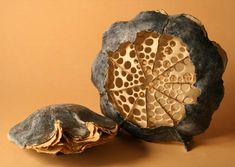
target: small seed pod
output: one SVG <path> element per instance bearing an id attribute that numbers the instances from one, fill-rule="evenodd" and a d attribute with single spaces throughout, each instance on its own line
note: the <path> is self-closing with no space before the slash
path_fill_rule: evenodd
<path id="1" fill-rule="evenodd" d="M 52 154 L 61 153 L 67 154 L 74 153 L 81 153 L 87 148 L 104 143 L 109 140 L 116 135 L 117 131 L 117 124 L 110 119 L 97 114 L 85 107 L 79 105 L 71 104 L 63 104 L 59 105 L 52 105 L 38 110 L 27 118 L 27 119 L 10 129 L 8 136 L 9 140 L 13 142 L 22 148 L 31 149 L 35 150 L 38 152 L 48 153 Z"/>
<path id="2" fill-rule="evenodd" d="M 223 97 L 223 82 L 221 78 L 225 68 L 227 60 L 225 55 L 221 53 L 221 49 L 208 39 L 206 32 L 200 21 L 189 15 L 182 14 L 173 16 L 168 16 L 164 11 L 149 11 L 147 12 L 142 12 L 133 19 L 127 22 L 118 22 L 113 24 L 104 34 L 102 48 L 92 66 L 92 81 L 100 93 L 101 97 L 101 108 L 103 113 L 117 122 L 122 127 L 137 137 L 150 141 L 170 141 L 175 140 L 183 142 L 188 150 L 193 136 L 201 133 L 208 128 L 213 113 L 218 107 Z"/>

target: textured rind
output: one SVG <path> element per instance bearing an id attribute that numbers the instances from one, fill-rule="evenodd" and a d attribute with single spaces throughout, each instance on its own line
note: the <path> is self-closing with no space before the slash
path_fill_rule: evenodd
<path id="1" fill-rule="evenodd" d="M 90 133 L 88 129 L 85 124 L 85 122 L 91 122 L 95 124 L 100 127 L 110 129 L 115 129 L 116 125 L 114 121 L 109 118 L 99 115 L 92 111 L 87 108 L 80 105 L 72 104 L 60 104 L 58 105 L 53 105 L 42 108 L 36 111 L 23 121 L 19 123 L 10 129 L 8 136 L 9 140 L 13 142 L 22 148 L 26 148 L 27 146 L 40 145 L 50 140 L 54 133 L 55 128 L 54 124 L 58 119 L 61 123 L 61 128 L 63 129 L 63 133 L 70 134 L 68 135 L 79 137 L 81 140 L 86 138 Z"/>
<path id="2" fill-rule="evenodd" d="M 129 41 L 134 41 L 136 37 L 137 32 L 148 30 L 151 31 L 155 31 L 162 32 L 162 31 L 164 27 L 167 23 L 167 16 L 157 12 L 152 11 L 150 12 L 142 12 L 138 15 L 132 20 L 128 22 L 117 22 L 112 25 L 111 26 L 103 35 L 102 46 L 102 48 L 100 52 L 93 63 L 92 68 L 92 78 L 91 76 L 92 81 L 97 88 L 100 94 L 106 94 L 106 91 L 104 87 L 105 83 L 108 65 L 107 62 L 107 53 L 110 51 L 115 51 L 121 43 Z"/>
<path id="3" fill-rule="evenodd" d="M 225 68 L 221 56 L 214 45 L 208 38 L 204 28 L 199 21 L 195 21 L 196 19 L 188 15 L 182 14 L 173 16 L 169 16 L 156 11 L 148 11 L 146 12 L 142 12 L 133 19 L 128 22 L 118 22 L 113 24 L 103 35 L 103 43 L 102 48 L 95 60 L 92 67 L 92 74 L 91 78 L 94 84 L 97 88 L 100 94 L 100 103 L 102 112 L 107 116 L 114 120 L 122 127 L 137 137 L 150 141 L 155 140 L 167 141 L 165 140 L 179 140 L 183 142 L 192 136 L 199 134 L 205 131 L 209 126 L 213 112 L 217 109 L 223 97 L 224 91 L 222 77 Z M 186 116 L 176 127 L 162 127 L 153 129 L 149 128 L 141 128 L 131 123 L 124 120 L 108 100 L 107 93 L 105 89 L 105 84 L 108 67 L 107 61 L 108 51 L 114 51 L 118 48 L 119 44 L 128 41 L 134 42 L 136 33 L 141 31 L 152 31 L 159 32 L 162 34 L 169 34 L 181 38 L 184 43 L 188 46 L 189 54 L 192 61 L 195 66 L 196 72 L 196 81 L 195 86 L 201 90 L 201 95 L 198 97 L 197 104 L 186 105 Z"/>

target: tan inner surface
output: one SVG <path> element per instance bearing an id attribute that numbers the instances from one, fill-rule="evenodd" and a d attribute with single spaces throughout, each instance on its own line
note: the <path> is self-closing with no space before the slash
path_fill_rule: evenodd
<path id="1" fill-rule="evenodd" d="M 155 32 L 145 32 L 138 32 L 136 39 L 133 43 L 129 42 L 120 44 L 119 48 L 114 52 L 109 52 L 108 57 L 108 64 L 109 66 L 106 87 L 108 91 L 109 100 L 117 109 L 123 118 L 142 128 L 150 127 L 154 128 L 162 126 L 173 126 L 180 122 L 184 118 L 185 112 L 185 104 L 193 104 L 197 102 L 197 98 L 200 94 L 200 90 L 193 85 L 196 81 L 195 68 L 190 59 L 186 46 L 179 38 L 168 35 L 161 35 Z"/>
<path id="2" fill-rule="evenodd" d="M 102 144 L 104 143 L 116 135 L 117 131 L 117 126 L 112 129 L 109 129 L 101 127 L 97 125 L 92 122 L 85 122 L 86 126 L 90 133 L 89 136 L 84 139 L 79 139 L 81 138 L 77 137 L 66 136 L 66 134 L 63 134 L 63 130 L 61 126 L 61 121 L 57 120 L 54 125 L 55 129 L 54 134 L 51 139 L 46 142 L 39 145 L 34 145 L 26 146 L 26 149 L 33 149 L 39 152 L 53 154 L 55 154 L 59 152 L 66 154 L 76 153 L 80 153 L 84 151 L 86 149 L 92 147 L 96 145 Z"/>

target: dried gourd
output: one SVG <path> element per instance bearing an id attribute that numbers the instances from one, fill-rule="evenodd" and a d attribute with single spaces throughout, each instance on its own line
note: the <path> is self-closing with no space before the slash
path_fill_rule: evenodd
<path id="1" fill-rule="evenodd" d="M 222 77 L 226 64 L 226 58 L 224 54 L 220 54 L 220 48 L 208 39 L 206 32 L 200 21 L 189 15 L 182 14 L 173 16 L 169 16 L 163 11 L 150 11 L 146 12 L 142 12 L 133 19 L 127 22 L 118 22 L 113 24 L 104 34 L 102 48 L 92 66 L 92 81 L 100 93 L 102 113 L 114 120 L 122 127 L 137 137 L 150 141 L 169 141 L 173 140 L 182 141 L 185 145 L 186 149 L 189 149 L 193 136 L 204 132 L 209 126 L 213 112 L 217 109 L 223 97 L 223 84 Z"/>
<path id="2" fill-rule="evenodd" d="M 115 122 L 108 118 L 97 114 L 85 107 L 79 105 L 71 104 L 62 104 L 60 105 L 54 105 L 48 106 L 38 110 L 30 116 L 25 120 L 10 129 L 8 136 L 9 139 L 20 147 L 23 148 L 36 150 L 38 152 L 53 154 L 62 153 L 66 154 L 75 153 L 81 153 L 86 149 L 106 142 L 116 135 L 117 131 L 117 126 Z"/>

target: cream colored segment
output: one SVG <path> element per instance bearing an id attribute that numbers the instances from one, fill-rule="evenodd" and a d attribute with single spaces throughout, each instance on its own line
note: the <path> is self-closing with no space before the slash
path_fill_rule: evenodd
<path id="1" fill-rule="evenodd" d="M 132 108 L 133 104 L 136 99 L 136 97 L 134 97 L 134 93 L 132 89 L 130 92 L 128 88 L 129 95 L 127 92 L 127 90 L 120 91 L 119 90 L 118 95 L 114 93 L 113 96 L 114 94 L 114 99 L 116 100 L 117 106 L 118 104 L 120 114 L 125 118 L 126 118 L 128 114 L 129 116 L 130 109 Z M 133 103 L 130 102 L 132 102 L 133 100 Z M 121 108 L 121 112 L 120 110 Z M 130 100 L 131 98 L 131 101 Z"/>
<path id="2" fill-rule="evenodd" d="M 168 71 L 164 74 L 158 77 L 159 78 L 164 81 L 163 88 L 164 88 L 163 90 L 161 85 L 162 92 L 172 97 L 185 104 L 192 104 L 197 102 L 197 98 L 200 94 L 200 90 L 194 86 L 193 85 L 196 81 L 195 72 L 195 68 L 188 57 L 187 58 L 183 60 L 185 61 L 179 63 L 174 66 Z M 159 89 L 159 86 L 155 88 Z"/>
<path id="3" fill-rule="evenodd" d="M 146 127 L 146 113 L 145 108 L 146 104 L 145 97 L 145 90 L 141 89 L 141 87 L 133 87 L 135 88 L 131 88 L 121 91 L 118 96 L 116 94 L 116 99 L 119 104 L 119 107 L 121 108 L 121 112 L 119 109 L 120 114 L 123 116 L 124 119 L 137 123 L 140 126 Z M 120 101 L 121 103 L 121 104 L 119 103 Z"/>
<path id="4" fill-rule="evenodd" d="M 136 52 L 133 46 L 131 45 L 133 44 L 129 44 L 129 46 L 128 44 L 125 50 L 126 51 L 124 56 L 119 55 L 121 56 L 119 57 L 123 59 L 123 62 L 122 63 L 118 63 L 122 69 L 123 69 L 129 73 L 132 74 L 131 68 L 135 68 L 137 71 L 138 75 L 139 74 L 139 78 L 141 76 L 143 76 L 143 73 L 142 75 L 138 73 L 140 72 L 138 71 L 142 71 L 141 66 L 140 68 L 140 64 L 136 55 Z M 132 55 L 135 55 L 131 57 L 132 53 L 135 53 Z M 132 46 L 133 48 L 130 47 Z"/>
<path id="5" fill-rule="evenodd" d="M 184 59 L 189 56 L 189 54 L 185 45 L 182 44 L 181 40 L 175 37 L 173 39 L 168 41 L 167 44 L 167 46 L 163 46 L 163 51 L 161 51 L 163 55 L 166 55 L 163 58 L 163 60 L 159 60 L 161 63 L 161 67 L 158 68 L 154 70 L 156 74 L 153 75 L 157 76 L 160 75 L 168 69 L 170 68 Z M 161 43 L 158 44 L 161 45 Z"/>
<path id="6" fill-rule="evenodd" d="M 157 91 L 152 88 L 148 91 L 147 92 L 147 109 L 148 123 L 148 127 L 155 128 L 162 126 L 173 126 L 173 120 L 168 115 L 165 111 L 165 110 L 161 104 L 159 99 L 161 99 L 161 97 L 155 97 L 156 92 Z"/>
<path id="7" fill-rule="evenodd" d="M 114 66 L 109 68 L 113 68 L 113 74 L 110 74 L 114 76 L 114 88 L 109 90 L 112 90 L 110 91 L 116 90 L 120 90 L 138 85 L 141 85 L 144 79 L 144 75 L 141 68 L 140 64 L 136 56 L 136 53 L 132 54 L 132 58 L 130 55 L 130 52 L 135 52 L 135 50 L 129 46 L 131 46 L 130 44 L 126 46 L 125 55 L 120 55 L 119 53 L 119 58 L 114 59 L 113 57 L 108 58 L 111 60 L 111 61 L 113 65 Z"/>
<path id="8" fill-rule="evenodd" d="M 134 87 L 119 91 L 111 92 L 114 98 L 116 102 L 117 108 L 119 112 L 122 116 L 125 119 L 137 124 L 141 127 L 145 127 L 147 126 L 146 117 L 146 108 L 145 93 L 145 89 L 142 88 L 142 86 L 138 86 Z"/>
<path id="9" fill-rule="evenodd" d="M 144 50 L 136 52 L 139 54 L 137 54 L 143 68 L 145 74 L 147 75 L 152 74 L 152 70 L 154 65 L 155 58 L 158 47 L 158 41 L 160 36 L 156 38 L 154 38 L 151 36 L 150 36 L 146 38 L 142 44 L 143 48 L 143 49 Z M 147 41 L 152 41 L 152 43 L 151 45 L 146 42 Z M 149 48 L 152 50 L 148 53 L 146 53 L 146 50 L 149 50 Z"/>
<path id="10" fill-rule="evenodd" d="M 199 89 L 190 84 L 186 83 L 167 83 L 166 82 L 165 87 L 169 87 L 170 88 L 163 91 L 163 92 L 170 97 L 174 98 L 174 99 L 183 104 L 195 104 L 197 102 L 197 98 L 200 94 L 201 93 Z"/>
<path id="11" fill-rule="evenodd" d="M 112 93 L 113 96 L 117 106 L 117 108 L 120 113 L 125 120 L 129 114 L 130 116 L 130 113 L 138 98 L 140 98 L 140 96 L 145 96 L 145 90 L 141 89 L 141 86 L 137 86 L 135 87 L 134 87 L 126 89 L 119 91 L 110 92 L 108 93 Z"/>
<path id="12" fill-rule="evenodd" d="M 132 73 L 130 74 L 127 70 L 123 69 L 120 65 L 110 58 L 113 65 L 112 67 L 113 73 L 108 75 L 114 75 L 113 76 L 113 83 L 114 88 L 109 89 L 109 91 L 117 91 L 126 89 L 137 86 L 143 84 L 139 81 L 143 81 L 144 80 L 144 76 L 139 74 L 137 74 L 137 69 L 134 74 Z M 108 77 L 111 78 L 112 78 L 111 76 Z M 133 68 L 132 71 L 133 73 Z M 112 81 L 107 81 L 110 82 Z"/>
<path id="13" fill-rule="evenodd" d="M 170 118 L 174 123 L 175 124 L 176 124 L 182 120 L 185 114 L 185 109 L 183 104 L 176 100 L 158 91 L 155 92 L 155 97 L 160 105 L 161 105 L 165 112 Z"/>
<path id="14" fill-rule="evenodd" d="M 192 63 L 189 57 L 186 57 L 184 60 L 178 63 L 174 66 L 171 69 L 169 73 L 169 77 L 171 78 L 171 76 L 176 76 L 177 80 L 176 80 L 177 82 L 186 83 L 190 83 L 192 84 L 196 82 L 195 66 Z M 172 80 L 173 82 L 175 81 L 173 80 Z"/>
<path id="15" fill-rule="evenodd" d="M 144 97 L 139 97 L 135 103 L 132 109 L 131 110 L 130 114 L 128 115 L 127 120 L 137 125 L 142 128 L 147 128 L 148 126 L 147 127 L 147 122 L 146 105 L 146 98 Z"/>
<path id="16" fill-rule="evenodd" d="M 153 88 L 157 91 L 163 93 L 161 94 L 165 94 L 165 95 L 170 97 L 176 100 L 176 97 L 178 93 L 177 90 L 179 90 L 174 88 L 177 88 L 177 85 L 173 86 L 175 87 L 173 88 L 172 84 L 167 84 L 162 81 L 157 80 L 156 83 L 158 83 L 154 85 Z"/>
<path id="17" fill-rule="evenodd" d="M 111 91 L 115 91 L 125 89 L 128 87 L 129 87 L 129 84 L 131 87 L 130 83 L 131 82 L 127 80 L 127 75 L 129 78 L 130 74 L 129 74 L 116 65 L 113 66 L 117 67 L 113 69 L 114 81 L 113 80 L 114 84 L 114 88 L 109 90 Z M 128 86 L 125 86 L 125 83 L 128 83 Z M 132 76 L 131 76 L 132 78 L 134 77 Z"/>

